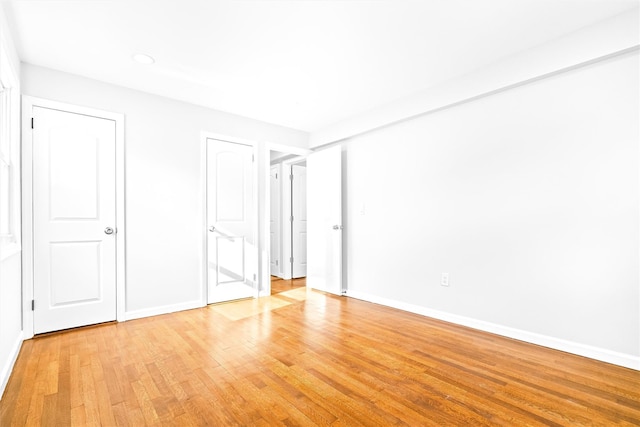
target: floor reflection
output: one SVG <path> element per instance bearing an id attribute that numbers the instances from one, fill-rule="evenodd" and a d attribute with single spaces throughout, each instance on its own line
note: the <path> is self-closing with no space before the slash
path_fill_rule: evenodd
<path id="1" fill-rule="evenodd" d="M 320 295 L 307 291 L 305 278 L 288 280 L 272 277 L 272 291 L 271 296 L 254 299 L 246 299 L 210 305 L 210 309 L 219 314 L 232 321 L 243 319 L 287 306 L 295 302 L 300 302 Z"/>

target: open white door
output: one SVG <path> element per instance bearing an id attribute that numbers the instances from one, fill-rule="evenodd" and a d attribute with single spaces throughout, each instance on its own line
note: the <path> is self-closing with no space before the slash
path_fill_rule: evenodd
<path id="1" fill-rule="evenodd" d="M 116 121 L 108 119 L 54 109 L 33 106 L 33 237 L 34 271 L 34 334 L 115 320 L 116 312 Z"/>
<path id="2" fill-rule="evenodd" d="M 208 260 L 208 303 L 213 303 L 257 296 L 258 248 L 255 215 L 253 152 L 253 146 L 213 139 L 207 139 L 207 176 Z"/>
<path id="3" fill-rule="evenodd" d="M 270 271 L 271 275 L 281 277 L 280 245 L 281 235 L 280 230 L 281 214 L 280 184 L 281 180 L 280 165 L 270 167 L 270 254 Z"/>
<path id="4" fill-rule="evenodd" d="M 306 197 L 307 187 L 306 166 L 292 165 L 291 168 L 291 190 L 292 206 L 291 213 L 292 235 L 292 258 L 291 262 L 292 274 L 292 278 L 301 278 L 306 276 L 307 272 L 307 206 Z"/>
<path id="5" fill-rule="evenodd" d="M 342 194 L 341 147 L 337 146 L 311 154 L 307 159 L 307 234 L 308 238 L 307 251 L 307 285 L 312 288 L 339 295 L 343 293 L 342 282 Z"/>

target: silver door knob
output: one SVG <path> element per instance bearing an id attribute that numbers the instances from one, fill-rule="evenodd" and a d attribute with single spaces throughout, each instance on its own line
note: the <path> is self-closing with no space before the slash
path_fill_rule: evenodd
<path id="1" fill-rule="evenodd" d="M 214 232 L 215 231 L 215 227 L 214 226 L 210 226 L 209 229 L 210 232 Z"/>
<path id="2" fill-rule="evenodd" d="M 335 230 L 341 230 L 343 227 L 340 225 L 334 225 L 333 228 Z"/>
<path id="3" fill-rule="evenodd" d="M 106 233 L 104 234 L 110 235 L 114 233 L 114 229 L 110 227 L 106 227 L 104 231 Z"/>

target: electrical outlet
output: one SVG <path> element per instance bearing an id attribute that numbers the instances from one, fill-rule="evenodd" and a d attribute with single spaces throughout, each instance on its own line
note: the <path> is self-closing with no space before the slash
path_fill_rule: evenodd
<path id="1" fill-rule="evenodd" d="M 445 286 L 448 287 L 449 285 L 449 273 L 442 273 L 441 276 L 441 286 Z"/>

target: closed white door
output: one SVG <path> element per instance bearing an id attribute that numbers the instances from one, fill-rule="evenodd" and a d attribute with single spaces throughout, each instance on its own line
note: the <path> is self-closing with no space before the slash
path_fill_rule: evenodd
<path id="1" fill-rule="evenodd" d="M 281 210 L 280 185 L 281 179 L 280 166 L 272 166 L 270 170 L 270 275 L 281 277 L 280 244 L 281 236 L 280 232 Z"/>
<path id="2" fill-rule="evenodd" d="M 307 210 L 306 189 L 307 185 L 306 166 L 294 165 L 291 167 L 292 185 L 292 213 L 291 217 L 292 229 L 292 278 L 298 278 L 305 277 L 307 273 Z"/>
<path id="3" fill-rule="evenodd" d="M 257 280 L 258 254 L 254 195 L 253 146 L 212 139 L 207 139 L 207 189 L 208 247 L 208 302 L 213 303 L 257 296 Z"/>
<path id="4" fill-rule="evenodd" d="M 310 155 L 307 159 L 307 234 L 308 238 L 307 251 L 307 285 L 312 288 L 339 295 L 343 292 L 342 283 L 342 193 L 341 148 L 336 146 Z"/>
<path id="5" fill-rule="evenodd" d="M 34 269 L 34 334 L 116 320 L 116 207 L 115 158 L 116 124 L 114 120 L 40 107 L 33 107 L 33 221 Z"/>

